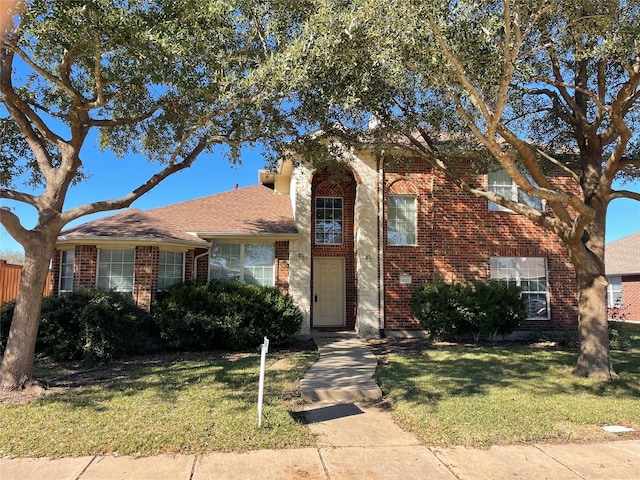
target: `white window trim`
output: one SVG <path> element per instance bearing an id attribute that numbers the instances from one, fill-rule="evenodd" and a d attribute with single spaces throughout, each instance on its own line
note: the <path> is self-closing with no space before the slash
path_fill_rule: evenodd
<path id="1" fill-rule="evenodd" d="M 245 266 L 244 262 L 245 256 L 245 245 L 250 244 L 272 245 L 274 252 L 274 261 L 272 265 L 272 281 L 270 286 L 276 286 L 276 258 L 275 243 L 269 243 L 249 242 L 245 243 L 227 242 L 217 242 L 216 244 L 240 244 L 240 268 L 239 277 L 237 281 L 244 282 L 244 274 Z M 208 281 L 217 281 L 220 279 L 211 279 L 211 249 L 208 258 L 209 258 L 208 267 L 208 273 L 207 275 Z"/>
<path id="2" fill-rule="evenodd" d="M 99 248 L 97 253 L 96 274 L 95 284 L 96 288 L 103 288 L 99 287 L 100 269 L 100 257 L 103 251 L 108 250 L 120 250 L 133 251 L 133 265 L 132 286 L 131 290 L 114 290 L 123 293 L 129 293 L 133 294 L 136 284 L 136 248 Z"/>
<path id="3" fill-rule="evenodd" d="M 607 294 L 607 306 L 610 308 L 619 308 L 623 306 L 623 293 L 622 276 L 612 276 L 608 277 Z M 619 303 L 613 301 L 614 295 L 619 293 L 620 301 Z M 619 285 L 619 290 L 613 288 L 614 286 L 618 287 Z"/>
<path id="4" fill-rule="evenodd" d="M 526 194 L 512 178 L 507 173 L 507 176 L 510 180 L 511 192 L 510 197 L 504 197 L 515 202 L 523 204 L 519 200 L 519 191 L 526 195 L 539 201 L 540 203 L 540 208 L 535 209 L 539 211 L 544 212 L 546 208 L 546 200 L 542 199 Z M 491 201 L 488 201 L 488 211 L 505 212 L 514 212 L 511 209 Z M 487 179 L 487 190 L 492 192 L 489 176 L 493 173 L 506 172 L 504 169 L 500 169 L 493 172 L 488 173 L 486 177 Z M 529 181 L 534 185 L 536 184 L 531 177 L 525 174 Z"/>
<path id="5" fill-rule="evenodd" d="M 175 250 L 161 250 L 159 251 L 159 255 L 160 257 L 160 253 L 164 252 L 177 253 L 181 253 L 182 257 L 182 262 L 181 283 L 185 281 L 186 268 L 185 264 L 186 262 L 185 253 L 183 250 L 182 252 Z M 157 291 L 167 291 L 166 290 L 161 290 L 160 287 L 160 260 L 158 257 L 158 287 Z M 180 283 L 181 282 L 176 282 L 176 283 Z"/>
<path id="6" fill-rule="evenodd" d="M 345 224 L 344 220 L 345 208 L 344 209 L 345 203 L 344 197 L 338 196 L 316 196 L 314 200 L 314 212 L 317 211 L 317 207 L 316 202 L 319 199 L 340 199 L 342 203 L 341 209 L 342 217 L 340 221 L 341 231 L 341 241 L 334 243 L 329 242 L 325 242 L 317 243 L 317 233 L 318 223 L 314 213 L 314 225 L 313 240 L 315 245 L 344 245 Z"/>
<path id="7" fill-rule="evenodd" d="M 387 212 L 387 245 L 397 247 L 414 246 L 418 246 L 418 224 L 417 220 L 418 214 L 418 200 L 416 195 L 408 194 L 387 194 L 387 200 L 386 204 Z M 413 231 L 414 239 L 414 243 L 406 243 L 398 244 L 389 242 L 389 206 L 388 199 L 391 197 L 402 197 L 409 198 L 413 199 L 414 213 Z"/>
<path id="8" fill-rule="evenodd" d="M 75 249 L 66 249 L 60 251 L 60 263 L 59 267 L 58 288 L 58 292 L 62 293 L 73 292 L 73 286 L 75 282 Z M 63 261 L 63 257 L 66 252 L 73 252 L 74 256 L 74 262 L 72 275 L 71 280 L 71 289 L 62 289 L 63 267 L 64 263 Z"/>
<path id="9" fill-rule="evenodd" d="M 522 294 L 536 294 L 536 295 L 544 293 L 546 298 L 546 316 L 528 317 L 527 316 L 527 320 L 549 320 L 551 317 L 550 292 L 549 291 L 549 275 L 548 262 L 546 257 L 527 257 L 530 258 L 542 258 L 544 261 L 546 290 L 545 292 L 537 291 L 522 291 Z M 521 278 L 519 270 L 516 269 L 516 276 L 515 281 L 516 285 L 521 286 Z M 498 256 L 490 257 L 490 261 L 494 258 L 523 258 L 521 257 L 512 257 Z M 490 279 L 499 281 L 503 279 L 492 277 L 490 272 Z"/>

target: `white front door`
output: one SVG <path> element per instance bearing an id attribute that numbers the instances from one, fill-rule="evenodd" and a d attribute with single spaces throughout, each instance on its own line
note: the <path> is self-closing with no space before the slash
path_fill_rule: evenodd
<path id="1" fill-rule="evenodd" d="M 345 326 L 345 286 L 344 259 L 341 257 L 314 257 L 313 312 L 313 327 Z"/>

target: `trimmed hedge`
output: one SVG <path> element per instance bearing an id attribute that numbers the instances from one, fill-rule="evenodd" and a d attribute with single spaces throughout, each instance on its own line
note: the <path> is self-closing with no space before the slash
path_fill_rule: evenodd
<path id="1" fill-rule="evenodd" d="M 497 335 L 506 335 L 516 330 L 527 315 L 526 306 L 521 298 L 521 291 L 519 287 L 501 282 L 491 282 L 446 283 L 440 279 L 430 283 L 426 283 L 413 297 L 412 309 L 421 326 L 427 330 L 435 337 L 472 334 L 476 342 L 483 333 L 491 340 L 495 342 Z"/>
<path id="2" fill-rule="evenodd" d="M 238 282 L 213 282 L 209 283 L 197 282 L 174 284 L 168 290 L 154 305 L 153 309 L 155 318 L 160 330 L 161 338 L 167 342 L 170 347 L 181 350 L 207 350 L 216 349 L 239 350 L 254 348 L 262 342 L 264 336 L 268 337 L 271 345 L 276 346 L 292 342 L 301 325 L 302 315 L 290 296 L 282 293 L 275 287 L 268 287 Z"/>
<path id="3" fill-rule="evenodd" d="M 154 330 L 152 319 L 149 313 L 137 306 L 130 295 L 114 291 L 97 289 L 84 289 L 43 299 L 35 353 L 51 357 L 56 360 L 80 360 L 89 364 L 107 361 L 127 353 L 142 351 L 145 340 Z M 0 316 L 2 320 L 0 346 L 3 352 L 15 304 L 11 302 L 1 307 Z"/>

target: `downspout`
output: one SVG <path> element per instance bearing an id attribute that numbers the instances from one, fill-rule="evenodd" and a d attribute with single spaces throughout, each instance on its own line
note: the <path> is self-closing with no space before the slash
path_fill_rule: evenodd
<path id="1" fill-rule="evenodd" d="M 208 245 L 207 251 L 204 252 L 194 257 L 193 261 L 192 276 L 192 280 L 197 280 L 197 263 L 200 258 L 206 255 L 210 255 L 211 247 L 212 249 L 212 243 L 214 242 L 209 242 Z M 207 276 L 207 281 L 209 278 L 207 274 Z"/>
<path id="2" fill-rule="evenodd" d="M 384 169 L 383 163 L 384 150 L 378 156 L 377 160 L 378 166 L 378 206 L 379 210 L 378 219 L 378 237 L 377 241 L 378 259 L 378 269 L 379 273 L 378 288 L 379 328 L 379 334 L 381 338 L 385 338 L 385 309 L 384 286 L 384 254 L 383 250 L 384 242 Z"/>

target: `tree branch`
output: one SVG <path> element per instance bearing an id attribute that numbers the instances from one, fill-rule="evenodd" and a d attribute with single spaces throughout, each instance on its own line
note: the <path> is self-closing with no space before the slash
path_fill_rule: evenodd
<path id="1" fill-rule="evenodd" d="M 29 231 L 21 225 L 19 217 L 15 214 L 7 207 L 0 207 L 0 224 L 6 229 L 8 233 L 22 245 L 24 245 L 28 238 Z"/>
<path id="2" fill-rule="evenodd" d="M 580 184 L 580 178 L 575 172 L 570 169 L 565 165 L 550 155 L 538 148 L 536 148 L 536 152 L 544 158 L 555 166 L 560 169 L 571 177 L 576 183 Z"/>
<path id="3" fill-rule="evenodd" d="M 640 192 L 636 192 L 627 190 L 618 190 L 616 191 L 612 191 L 608 198 L 610 200 L 619 199 L 623 198 L 635 200 L 640 202 Z"/>
<path id="4" fill-rule="evenodd" d="M 171 163 L 166 167 L 149 178 L 146 182 L 142 184 L 130 193 L 118 199 L 95 202 L 79 206 L 71 209 L 61 214 L 61 220 L 66 224 L 76 219 L 89 214 L 100 212 L 120 209 L 128 207 L 136 200 L 156 186 L 161 182 L 171 175 L 175 173 L 190 167 L 200 154 L 208 147 L 220 141 L 218 137 L 207 139 L 202 139 L 198 144 L 181 162 L 175 163 Z"/>

